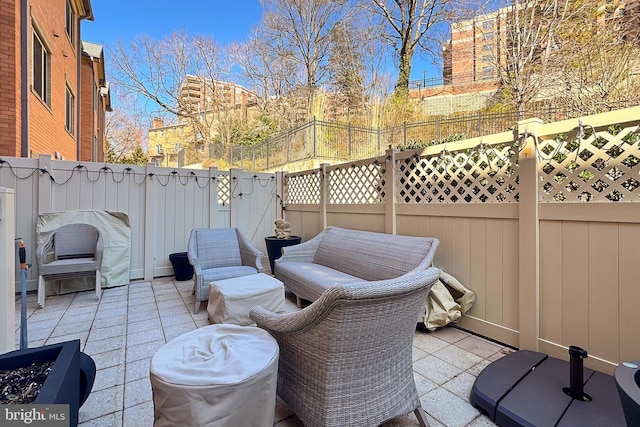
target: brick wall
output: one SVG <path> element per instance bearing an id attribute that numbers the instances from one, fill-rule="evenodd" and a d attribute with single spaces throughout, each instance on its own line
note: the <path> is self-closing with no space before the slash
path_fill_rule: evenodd
<path id="1" fill-rule="evenodd" d="M 78 73 L 77 62 L 81 52 L 79 28 L 77 22 L 74 34 L 75 42 L 73 44 L 67 35 L 65 24 L 66 0 L 29 0 L 29 24 L 27 42 L 28 73 L 27 71 L 28 85 L 29 145 L 27 154 L 21 152 L 21 36 L 20 0 L 0 0 L 0 155 L 19 157 L 23 155 L 32 157 L 42 153 L 53 154 L 58 151 L 66 159 L 77 159 L 76 140 L 78 129 L 77 117 L 74 117 L 74 132 L 68 132 L 65 127 L 66 105 L 66 89 L 68 85 L 75 98 L 76 112 L 79 107 Z M 33 49 L 32 44 L 33 34 L 31 21 L 51 55 L 50 74 L 50 103 L 45 103 L 32 88 L 32 65 Z"/>
<path id="2" fill-rule="evenodd" d="M 65 98 L 67 84 L 75 97 L 77 110 L 79 95 L 77 84 L 77 64 L 80 46 L 77 39 L 74 47 L 66 34 L 65 23 L 66 0 L 30 0 L 31 16 L 41 35 L 51 52 L 51 96 L 50 107 L 46 105 L 34 91 L 30 91 L 30 106 L 29 110 L 30 124 L 30 149 L 32 157 L 44 153 L 52 154 L 57 151 L 67 160 L 76 159 L 76 139 L 77 129 L 72 136 L 65 128 Z M 80 35 L 76 32 L 76 39 Z M 30 56 L 32 47 L 30 46 Z"/>
<path id="3" fill-rule="evenodd" d="M 94 62 L 87 56 L 83 55 L 81 61 L 81 85 L 80 96 L 81 100 L 80 105 L 81 112 L 80 135 L 80 161 L 95 161 L 92 147 L 94 135 L 96 135 L 97 129 L 97 114 L 93 107 L 94 96 L 99 96 L 94 92 L 97 85 L 97 77 Z"/>
<path id="4" fill-rule="evenodd" d="M 0 0 L 0 156 L 20 156 L 21 138 L 20 93 L 20 76 L 21 72 L 20 59 L 20 0 Z"/>

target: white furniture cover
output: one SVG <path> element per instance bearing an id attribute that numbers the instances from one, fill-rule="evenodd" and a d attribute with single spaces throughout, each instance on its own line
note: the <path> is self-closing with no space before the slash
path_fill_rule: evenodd
<path id="1" fill-rule="evenodd" d="M 126 285 L 130 284 L 131 246 L 131 234 L 129 217 L 126 213 L 101 210 L 78 210 L 76 211 L 55 212 L 39 214 L 36 226 L 37 246 L 41 245 L 54 231 L 63 225 L 75 223 L 84 223 L 92 225 L 99 230 L 103 240 L 103 254 L 100 272 L 102 281 L 101 287 L 106 288 Z M 81 290 L 93 289 L 94 285 L 92 281 L 80 278 L 62 282 L 61 293 L 74 292 Z"/>
<path id="2" fill-rule="evenodd" d="M 197 426 L 222 427 L 273 427 L 274 418 L 279 350 L 276 340 L 261 328 L 224 324 L 207 326 L 179 336 L 159 349 L 151 360 L 150 373 L 154 406 L 154 427 Z"/>
<path id="3" fill-rule="evenodd" d="M 254 321 L 248 316 L 252 307 L 261 306 L 273 312 L 284 313 L 285 309 L 285 293 L 283 283 L 269 275 L 262 273 L 238 277 L 211 282 L 207 310 L 209 314 L 209 318 L 212 323 L 230 323 L 238 325 L 255 325 Z"/>

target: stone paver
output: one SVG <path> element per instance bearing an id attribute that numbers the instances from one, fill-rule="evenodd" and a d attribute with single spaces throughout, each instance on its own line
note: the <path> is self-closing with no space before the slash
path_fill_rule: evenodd
<path id="1" fill-rule="evenodd" d="M 81 339 L 81 348 L 94 359 L 98 370 L 93 390 L 87 401 L 80 410 L 79 419 L 81 427 L 100 426 L 144 427 L 153 425 L 153 404 L 149 373 L 150 361 L 155 352 L 167 342 L 184 333 L 210 324 L 204 303 L 197 314 L 193 313 L 192 281 L 176 281 L 169 277 L 147 282 L 134 282 L 125 287 L 103 289 L 101 300 L 96 300 L 93 291 L 47 297 L 45 309 L 37 307 L 35 293 L 28 296 L 27 303 L 29 348 L 76 338 Z M 431 427 L 482 427 L 495 425 L 469 404 L 468 395 L 477 375 L 492 361 L 507 354 L 509 350 L 500 345 L 452 327 L 446 327 L 430 333 L 416 330 L 412 356 L 416 386 Z M 279 397 L 276 402 L 274 427 L 302 427 L 302 423 Z M 414 415 L 408 414 L 384 423 L 382 427 L 406 427 L 419 425 Z M 20 327 L 20 300 L 16 297 L 16 342 L 19 343 Z M 298 310 L 293 296 L 287 292 L 286 313 Z"/>

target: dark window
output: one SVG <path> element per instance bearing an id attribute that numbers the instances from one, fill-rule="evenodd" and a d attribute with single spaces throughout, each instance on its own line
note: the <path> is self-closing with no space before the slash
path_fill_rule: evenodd
<path id="1" fill-rule="evenodd" d="M 70 40 L 72 45 L 76 46 L 75 45 L 74 37 L 75 33 L 74 28 L 75 30 L 75 14 L 72 8 L 69 0 L 67 0 L 66 5 L 66 33 Z"/>
<path id="2" fill-rule="evenodd" d="M 66 89 L 65 104 L 66 107 L 65 124 L 66 129 L 72 134 L 74 134 L 75 112 L 75 98 L 69 87 L 67 85 Z"/>
<path id="3" fill-rule="evenodd" d="M 32 72 L 32 77 L 33 89 L 38 95 L 44 103 L 50 106 L 50 70 L 51 56 L 49 52 L 36 31 L 34 29 L 33 34 L 33 49 Z"/>

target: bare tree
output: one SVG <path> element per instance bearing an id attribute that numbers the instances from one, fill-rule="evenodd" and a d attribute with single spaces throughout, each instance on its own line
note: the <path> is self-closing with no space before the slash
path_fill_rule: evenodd
<path id="1" fill-rule="evenodd" d="M 336 24 L 345 17 L 352 10 L 350 0 L 261 0 L 265 10 L 263 22 L 263 30 L 261 35 L 266 43 L 274 48 L 279 55 L 285 55 L 287 63 L 294 65 L 289 71 L 289 75 L 298 77 L 298 81 L 293 83 L 304 88 L 307 92 L 308 106 L 308 111 L 312 110 L 313 97 L 316 89 L 325 81 L 328 71 L 327 67 L 328 57 L 330 53 L 331 33 Z"/>
<path id="2" fill-rule="evenodd" d="M 114 110 L 105 116 L 105 132 L 106 138 L 110 151 L 110 161 L 118 163 L 123 159 L 129 158 L 133 153 L 144 148 L 146 144 L 146 121 L 144 115 L 136 104 L 134 96 L 128 96 L 124 94 L 112 85 L 112 98 L 114 101 Z"/>
<path id="3" fill-rule="evenodd" d="M 328 61 L 328 68 L 329 72 L 328 85 L 331 90 L 331 104 L 336 112 L 342 110 L 343 119 L 368 124 L 375 122 L 371 116 L 373 106 L 391 93 L 391 74 L 388 70 L 388 48 L 382 39 L 382 21 L 374 15 L 368 14 L 354 14 L 349 19 L 345 19 L 335 26 L 330 37 L 332 41 Z"/>
<path id="4" fill-rule="evenodd" d="M 231 58 L 239 67 L 242 73 L 241 79 L 248 82 L 256 93 L 259 110 L 264 114 L 273 118 L 285 128 L 294 124 L 295 117 L 290 111 L 300 109 L 292 105 L 296 101 L 290 96 L 299 84 L 296 80 L 295 73 L 290 72 L 297 67 L 288 52 L 283 46 L 276 44 L 270 44 L 267 38 L 263 36 L 261 28 L 257 28 L 254 33 L 247 41 L 234 43 L 229 48 L 229 54 Z M 302 108 L 306 108 L 306 100 Z"/>
<path id="5" fill-rule="evenodd" d="M 384 33 L 385 41 L 393 48 L 398 65 L 398 74 L 396 86 L 396 93 L 407 93 L 408 89 L 413 57 L 418 48 L 434 54 L 439 54 L 436 50 L 441 39 L 437 33 L 439 24 L 443 24 L 451 19 L 451 12 L 452 0 L 372 0 L 373 7 L 372 11 L 380 15 L 385 21 L 387 29 Z"/>
<path id="6" fill-rule="evenodd" d="M 192 138 L 187 144 L 208 144 L 216 133 L 216 127 L 220 116 L 230 112 L 223 98 L 217 94 L 217 84 L 226 73 L 221 51 L 213 39 L 202 36 L 191 37 L 185 32 L 176 32 L 161 40 L 155 40 L 146 35 L 138 38 L 125 47 L 120 41 L 113 51 L 111 63 L 114 71 L 114 80 L 123 91 L 141 96 L 156 108 L 154 116 L 174 118 L 181 122 L 193 127 Z"/>
<path id="7" fill-rule="evenodd" d="M 330 56 L 328 61 L 329 79 L 329 84 L 333 89 L 332 101 L 336 110 L 343 110 L 344 119 L 350 120 L 352 116 L 363 112 L 365 103 L 365 69 L 364 58 L 355 37 L 356 31 L 348 26 L 348 22 L 345 20 L 334 27 L 331 35 Z"/>
<path id="8" fill-rule="evenodd" d="M 505 103 L 512 106 L 520 116 L 524 113 L 525 107 L 538 96 L 545 93 L 554 84 L 557 77 L 550 66 L 559 55 L 559 34 L 561 29 L 570 22 L 572 16 L 575 11 L 571 8 L 574 3 L 567 0 L 512 0 L 509 5 L 500 9 L 496 16 L 497 26 L 503 28 L 496 40 L 499 47 L 494 59 L 497 72 L 501 81 Z"/>
<path id="9" fill-rule="evenodd" d="M 640 25 L 636 16 L 630 15 L 613 3 L 607 4 L 604 9 L 599 1 L 584 2 L 582 14 L 574 19 L 580 25 L 571 25 L 561 36 L 561 61 L 558 65 L 559 72 L 558 91 L 554 93 L 556 101 L 561 105 L 579 114 L 615 109 L 629 102 L 634 102 L 640 94 L 639 82 L 634 75 L 634 66 L 640 52 L 640 47 L 637 42 L 640 38 Z"/>
<path id="10" fill-rule="evenodd" d="M 572 109 L 576 114 L 613 108 L 628 99 L 636 88 L 635 81 L 631 78 L 633 60 L 637 55 L 637 46 L 624 38 L 636 39 L 638 35 L 638 24 L 624 18 L 623 12 L 616 17 L 616 5 L 610 13 L 599 0 L 586 0 L 578 2 L 566 0 L 511 0 L 509 4 L 493 14 L 476 19 L 473 24 L 481 28 L 483 22 L 494 21 L 494 25 L 487 27 L 489 32 L 499 29 L 497 38 L 498 48 L 493 61 L 501 82 L 503 101 L 522 116 L 525 110 L 532 102 L 545 101 Z"/>

